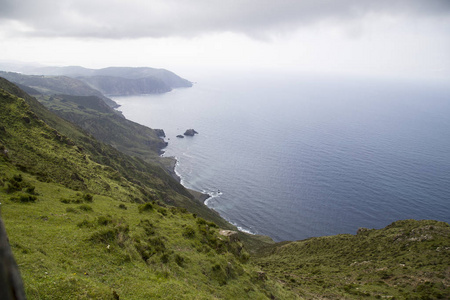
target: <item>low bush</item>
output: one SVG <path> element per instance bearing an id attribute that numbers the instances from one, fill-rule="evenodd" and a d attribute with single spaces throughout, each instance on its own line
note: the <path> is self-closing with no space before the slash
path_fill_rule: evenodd
<path id="1" fill-rule="evenodd" d="M 188 238 L 193 238 L 195 235 L 195 229 L 190 226 L 186 226 L 184 229 L 183 233 L 182 235 Z"/>
<path id="2" fill-rule="evenodd" d="M 144 212 L 145 211 L 149 211 L 153 210 L 153 205 L 150 203 L 146 203 L 142 205 L 138 205 L 140 206 L 138 208 L 140 213 Z"/>
<path id="3" fill-rule="evenodd" d="M 66 212 L 69 213 L 78 213 L 78 212 L 75 208 L 69 207 L 67 209 L 66 207 Z"/>
<path id="4" fill-rule="evenodd" d="M 184 265 L 185 259 L 181 256 L 179 254 L 175 254 L 174 261 L 175 259 L 176 264 L 180 266 L 181 268 Z"/>
<path id="5" fill-rule="evenodd" d="M 93 195 L 88 193 L 87 193 L 82 196 L 84 197 L 82 197 L 85 202 L 92 203 L 93 201 Z"/>
<path id="6" fill-rule="evenodd" d="M 153 223 L 152 224 L 150 220 L 141 220 L 138 226 L 143 228 L 146 234 L 146 235 L 150 236 L 155 234 L 155 231 Z"/>
<path id="7" fill-rule="evenodd" d="M 23 193 L 17 193 L 19 194 L 10 197 L 10 200 L 16 202 L 26 203 L 35 202 L 37 199 L 38 198 L 34 195 L 27 194 Z"/>
<path id="8" fill-rule="evenodd" d="M 80 204 L 79 209 L 87 212 L 92 211 L 93 211 L 92 207 L 88 205 L 84 204 L 82 205 L 81 206 Z"/>
<path id="9" fill-rule="evenodd" d="M 97 224 L 101 226 L 106 226 L 112 223 L 113 221 L 111 217 L 112 216 L 101 216 L 97 218 Z"/>
<path id="10" fill-rule="evenodd" d="M 115 241 L 117 237 L 117 230 L 114 228 L 106 228 L 96 232 L 91 236 L 90 241 L 94 242 L 95 243 L 111 243 Z"/>
<path id="11" fill-rule="evenodd" d="M 160 258 L 161 262 L 165 264 L 169 262 L 169 255 L 167 253 L 163 253 L 165 254 L 162 254 Z"/>

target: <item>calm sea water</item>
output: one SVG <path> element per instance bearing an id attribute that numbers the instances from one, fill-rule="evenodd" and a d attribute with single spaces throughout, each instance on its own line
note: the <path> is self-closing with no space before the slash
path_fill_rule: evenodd
<path id="1" fill-rule="evenodd" d="M 147 95 L 115 98 L 127 118 L 150 127 L 164 129 L 169 143 L 165 155 L 178 158 L 177 171 L 187 187 L 212 194 L 206 204 L 232 223 L 249 232 L 268 235 L 277 241 L 303 239 L 314 236 L 354 233 L 360 227 L 381 228 L 398 219 L 433 219 L 450 222 L 450 88 L 442 84 L 397 82 L 293 76 L 256 76 L 235 75 L 233 76 L 212 76 L 199 81 L 192 88 L 178 89 L 164 95 Z M 190 127 L 200 132 L 195 137 L 175 138 Z"/>

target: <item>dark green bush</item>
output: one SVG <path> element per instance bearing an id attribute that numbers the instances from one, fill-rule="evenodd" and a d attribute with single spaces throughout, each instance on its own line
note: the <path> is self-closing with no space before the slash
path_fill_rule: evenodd
<path id="1" fill-rule="evenodd" d="M 105 226 L 111 224 L 113 221 L 111 217 L 112 216 L 101 216 L 97 218 L 97 223 L 98 225 Z"/>
<path id="2" fill-rule="evenodd" d="M 84 204 L 82 205 L 81 206 L 80 204 L 79 209 L 87 212 L 89 211 L 93 211 L 92 207 L 88 205 Z"/>
<path id="3" fill-rule="evenodd" d="M 195 235 L 195 229 L 190 226 L 186 226 L 184 229 L 183 233 L 182 235 L 188 238 L 193 238 Z"/>
<path id="4" fill-rule="evenodd" d="M 77 224 L 77 226 L 81 228 L 84 227 L 89 228 L 94 227 L 94 226 L 93 222 L 90 221 L 86 219 L 82 221 Z"/>
<path id="5" fill-rule="evenodd" d="M 156 253 L 157 252 L 164 252 L 164 251 L 166 248 L 164 243 L 161 237 L 156 237 L 148 240 L 150 245 L 152 245 Z"/>
<path id="6" fill-rule="evenodd" d="M 35 186 L 30 185 L 26 188 L 25 192 L 29 194 L 36 195 L 35 188 Z"/>
<path id="7" fill-rule="evenodd" d="M 144 212 L 145 211 L 149 211 L 153 210 L 153 205 L 150 203 L 146 203 L 144 204 L 139 206 L 139 208 L 138 208 L 140 213 Z"/>
<path id="8" fill-rule="evenodd" d="M 136 241 L 134 244 L 135 247 L 138 252 L 143 260 L 146 261 L 153 255 L 153 252 L 151 248 L 147 243 L 139 241 Z"/>
<path id="9" fill-rule="evenodd" d="M 6 192 L 8 193 L 12 193 L 17 191 L 21 191 L 22 189 L 22 184 L 19 182 L 14 180 L 10 180 L 7 184 Z"/>
<path id="10" fill-rule="evenodd" d="M 10 198 L 11 201 L 24 203 L 35 202 L 37 199 L 38 198 L 34 195 L 27 194 L 21 193 L 16 194 L 18 195 L 12 196 Z"/>
<path id="11" fill-rule="evenodd" d="M 166 253 L 164 253 L 160 258 L 161 262 L 165 264 L 169 262 L 169 255 Z"/>
<path id="12" fill-rule="evenodd" d="M 167 216 L 167 209 L 166 209 L 162 207 L 158 207 L 157 210 L 158 212 L 164 216 Z"/>
<path id="13" fill-rule="evenodd" d="M 198 217 L 196 221 L 198 225 L 205 225 L 207 224 L 206 220 L 200 217 Z"/>
<path id="14" fill-rule="evenodd" d="M 143 228 L 146 234 L 150 236 L 155 234 L 155 232 L 154 225 L 149 221 L 151 220 L 141 220 L 139 224 L 137 225 Z"/>
<path id="15" fill-rule="evenodd" d="M 92 235 L 90 239 L 92 242 L 99 243 L 111 243 L 115 241 L 117 237 L 117 230 L 114 228 L 106 228 L 96 232 Z"/>
<path id="16" fill-rule="evenodd" d="M 91 194 L 87 193 L 83 195 L 83 200 L 86 202 L 92 203 L 93 201 L 93 195 Z"/>
<path id="17" fill-rule="evenodd" d="M 119 204 L 118 208 L 119 207 L 121 209 L 127 210 L 127 206 L 123 204 Z"/>
<path id="18" fill-rule="evenodd" d="M 75 208 L 69 207 L 67 209 L 66 207 L 66 212 L 69 213 L 78 213 L 78 212 Z"/>
<path id="19" fill-rule="evenodd" d="M 176 264 L 180 266 L 181 268 L 184 265 L 185 259 L 181 256 L 179 254 L 175 254 L 175 260 Z"/>

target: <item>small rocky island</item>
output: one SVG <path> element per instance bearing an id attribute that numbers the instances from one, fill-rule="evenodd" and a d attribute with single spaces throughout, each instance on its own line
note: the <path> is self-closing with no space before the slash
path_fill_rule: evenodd
<path id="1" fill-rule="evenodd" d="M 186 136 L 195 136 L 193 135 L 198 134 L 198 132 L 193 129 L 187 129 L 184 134 Z"/>

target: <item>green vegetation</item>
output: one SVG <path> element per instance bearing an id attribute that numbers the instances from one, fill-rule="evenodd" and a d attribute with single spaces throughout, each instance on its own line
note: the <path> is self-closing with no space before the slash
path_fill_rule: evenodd
<path id="1" fill-rule="evenodd" d="M 20 269 L 29 299 L 241 299 L 395 299 L 450 299 L 450 227 L 446 223 L 434 221 L 398 221 L 381 230 L 360 229 L 356 235 L 343 235 L 315 238 L 294 242 L 273 243 L 270 238 L 234 232 L 235 228 L 203 204 L 203 194 L 187 190 L 158 165 L 144 160 L 156 147 L 145 154 L 130 156 L 118 151 L 120 147 L 103 144 L 77 126 L 51 112 L 16 86 L 0 78 L 0 209 L 9 237 L 10 244 Z M 94 97 L 54 96 L 40 96 L 44 103 L 62 115 L 72 113 L 79 119 L 109 114 L 109 109 Z"/>
<path id="2" fill-rule="evenodd" d="M 296 242 L 278 244 L 261 250 L 257 263 L 263 269 L 273 278 L 279 280 L 287 288 L 307 299 L 317 299 L 320 295 L 328 299 L 359 299 L 363 298 L 374 299 L 394 298 L 399 299 L 450 299 L 450 228 L 447 223 L 435 221 L 425 221 L 405 220 L 395 222 L 383 229 L 377 230 L 359 229 L 357 235 L 342 235 L 314 238 Z"/>

